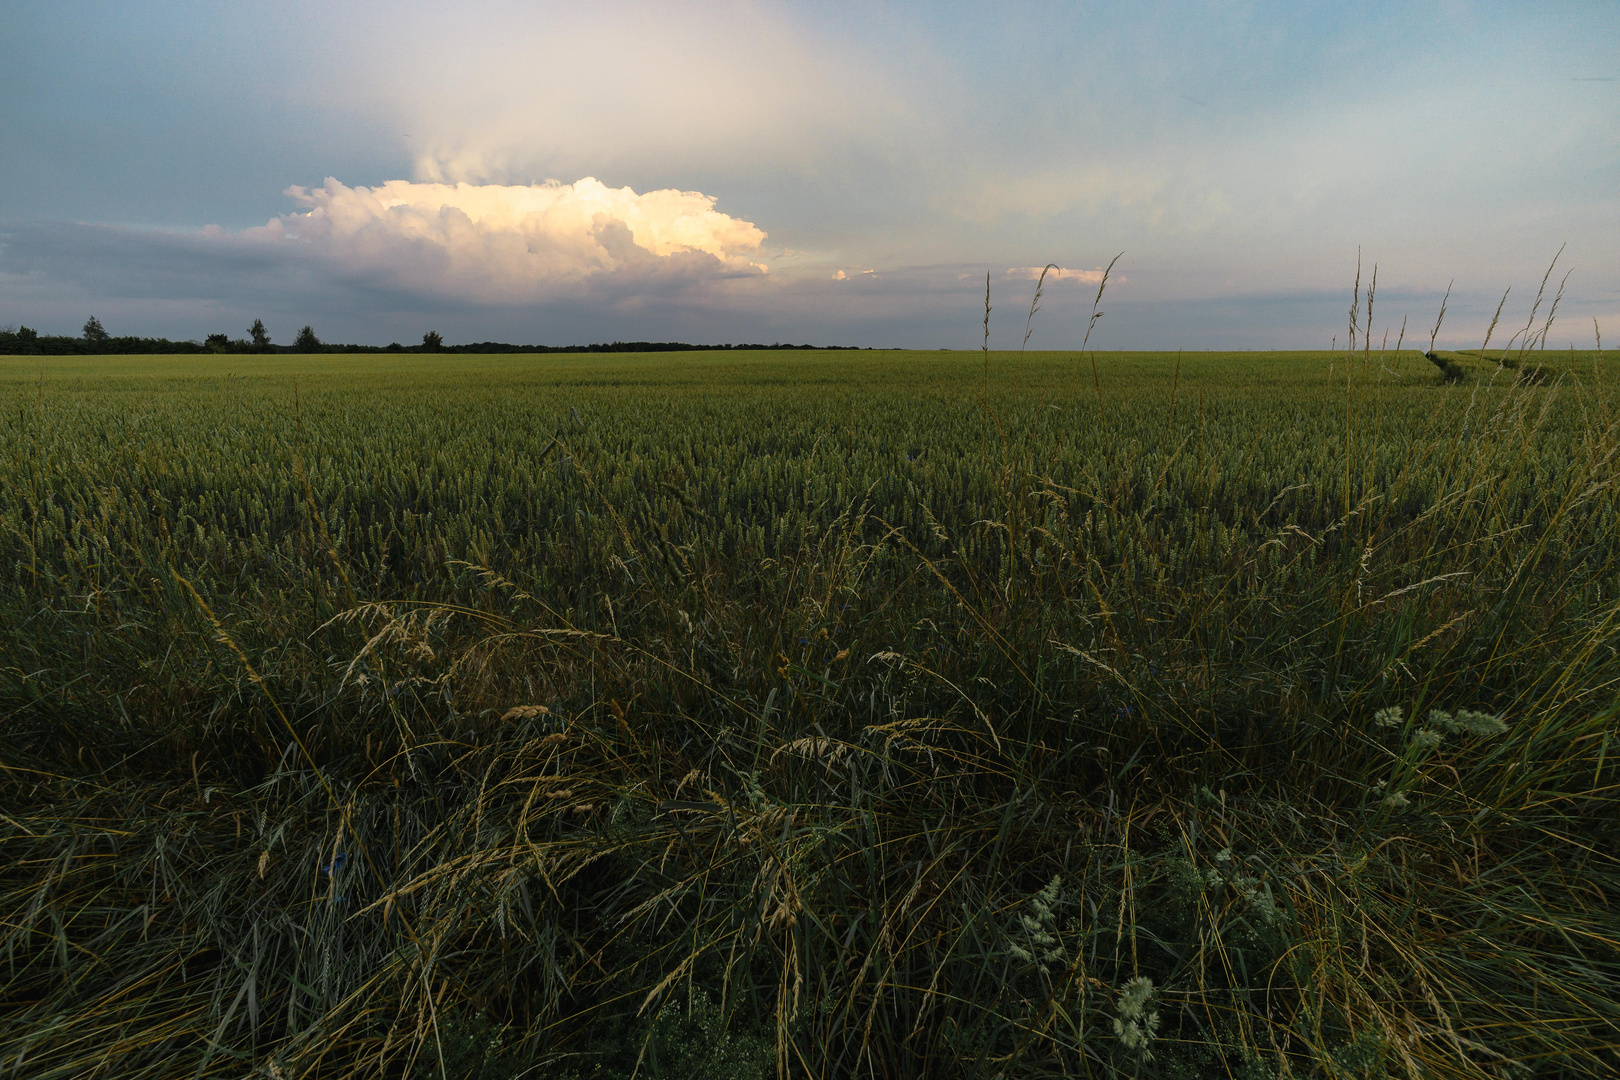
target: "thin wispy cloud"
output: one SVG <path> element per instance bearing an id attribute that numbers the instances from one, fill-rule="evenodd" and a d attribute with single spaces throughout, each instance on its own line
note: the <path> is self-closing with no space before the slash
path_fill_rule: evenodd
<path id="1" fill-rule="evenodd" d="M 486 2 L 453 6 L 409 0 L 381 24 L 363 4 L 323 12 L 324 50 L 335 60 L 332 96 L 342 101 L 373 100 L 396 114 L 417 180 L 515 183 L 551 176 L 748 173 L 763 168 L 819 172 L 832 145 L 881 152 L 892 129 L 914 115 L 901 70 L 883 64 L 882 51 L 791 5 L 725 1 L 697 5 L 661 5 L 605 0 L 592 4 Z"/>
<path id="2" fill-rule="evenodd" d="M 1038 267 L 1030 266 L 1010 268 L 1005 272 L 1007 276 L 1018 280 L 1043 281 L 1049 284 L 1071 282 L 1083 285 L 1099 285 L 1104 281 L 1105 269 L 1100 267 L 1088 270 L 1057 267 Z M 1121 285 L 1128 282 L 1128 278 L 1120 274 L 1115 274 L 1108 278 L 1110 285 Z"/>

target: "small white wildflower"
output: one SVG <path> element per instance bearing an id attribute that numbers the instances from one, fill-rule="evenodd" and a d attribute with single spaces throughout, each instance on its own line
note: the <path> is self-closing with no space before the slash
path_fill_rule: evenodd
<path id="1" fill-rule="evenodd" d="M 1112 1022 L 1116 1036 L 1126 1048 L 1150 1061 L 1153 1056 L 1149 1047 L 1159 1022 L 1158 1013 L 1154 1012 L 1149 1015 L 1145 1021 L 1123 1021 L 1117 1018 Z"/>
<path id="2" fill-rule="evenodd" d="M 1067 963 L 1067 956 L 1057 935 L 1057 918 L 1055 910 L 1061 899 L 1061 877 L 1055 876 L 1043 889 L 1028 900 L 1030 914 L 1019 914 L 1018 919 L 1027 946 L 1009 943 L 1008 954 L 1022 963 L 1035 965 L 1042 975 L 1049 974 L 1052 966 Z"/>
<path id="3" fill-rule="evenodd" d="M 1397 727 L 1402 724 L 1404 717 L 1403 709 L 1399 704 L 1378 710 L 1374 715 L 1374 722 L 1376 726 L 1386 728 Z"/>
<path id="4" fill-rule="evenodd" d="M 1116 1037 L 1125 1048 L 1145 1060 L 1152 1060 L 1150 1045 L 1160 1022 L 1158 1011 L 1149 1007 L 1155 992 L 1152 980 L 1145 977 L 1136 977 L 1126 982 L 1119 993 L 1113 1026 Z"/>
<path id="5" fill-rule="evenodd" d="M 1153 980 L 1144 976 L 1139 976 L 1127 981 L 1119 993 L 1117 1005 L 1119 1013 L 1124 1019 L 1136 1019 L 1142 1016 L 1155 991 Z"/>
<path id="6" fill-rule="evenodd" d="M 1059 901 L 1061 882 L 1061 876 L 1055 876 L 1041 891 L 1031 898 L 1031 906 L 1042 921 L 1050 921 L 1053 917 L 1053 908 Z"/>

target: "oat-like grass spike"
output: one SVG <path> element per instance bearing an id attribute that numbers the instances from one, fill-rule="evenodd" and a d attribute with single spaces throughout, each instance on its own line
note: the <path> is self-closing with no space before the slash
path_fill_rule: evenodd
<path id="1" fill-rule="evenodd" d="M 1554 298 L 1545 322 L 1539 334 L 1539 349 L 1544 351 L 1550 330 L 1555 320 L 1558 307 L 1561 303 L 1569 277 L 1574 271 L 1569 269 L 1563 277 Z"/>
<path id="2" fill-rule="evenodd" d="M 1105 269 L 1099 282 L 1099 286 L 1093 302 L 1092 309 L 1087 325 L 1081 348 L 1082 357 L 1086 354 L 1089 339 L 1097 322 L 1104 314 L 1099 308 L 1100 302 L 1112 271 L 1119 258 L 1123 257 L 1124 251 L 1116 254 Z M 1091 353 L 1091 361 L 1094 378 L 1094 385 L 1100 412 L 1102 404 L 1100 377 L 1097 366 L 1095 353 Z"/>
<path id="3" fill-rule="evenodd" d="M 1480 350 L 1480 358 L 1484 359 L 1490 341 L 1498 324 L 1506 300 L 1511 291 L 1511 285 L 1504 292 L 1488 326 L 1486 334 Z M 1501 366 L 1505 357 L 1505 348 L 1503 354 L 1497 358 L 1498 365 Z"/>
<path id="4" fill-rule="evenodd" d="M 1049 263 L 1041 270 L 1026 321 L 1026 331 L 1021 345 L 1026 347 L 1033 333 L 1033 317 L 1039 310 L 1044 291 L 1044 282 L 1047 275 L 1052 269 L 1059 269 L 1056 264 Z"/>
<path id="5" fill-rule="evenodd" d="M 1359 325 L 1359 316 L 1361 305 L 1360 279 L 1362 270 L 1361 265 L 1361 250 L 1358 245 L 1358 254 L 1356 272 L 1353 287 L 1352 304 L 1348 313 L 1349 326 L 1346 359 L 1353 356 Z"/>
<path id="6" fill-rule="evenodd" d="M 1439 309 L 1436 322 L 1431 332 L 1430 345 L 1428 354 L 1432 355 L 1435 350 L 1435 343 L 1446 313 L 1450 290 L 1454 284 L 1454 278 L 1448 284 Z"/>
<path id="7" fill-rule="evenodd" d="M 1559 248 L 1545 273 L 1535 298 L 1525 327 L 1513 335 L 1507 347 L 1511 347 L 1514 340 L 1520 341 L 1519 350 L 1520 357 L 1531 348 L 1536 335 L 1533 330 L 1535 318 L 1544 299 L 1547 285 L 1551 275 L 1568 243 Z M 1561 296 L 1562 284 L 1559 291 Z"/>
<path id="8" fill-rule="evenodd" d="M 981 398 L 984 420 L 984 432 L 985 444 L 988 449 L 991 412 L 989 395 L 990 379 L 990 363 L 988 343 L 990 315 L 992 311 L 991 298 L 991 277 L 988 271 L 986 276 L 983 312 L 983 337 L 981 349 L 983 361 L 983 384 Z"/>
<path id="9" fill-rule="evenodd" d="M 1363 338 L 1364 370 L 1367 361 L 1370 357 L 1370 338 L 1373 331 L 1373 309 L 1376 291 L 1378 270 L 1378 264 L 1375 262 L 1366 299 L 1366 327 Z"/>
<path id="10" fill-rule="evenodd" d="M 1052 269 L 1059 269 L 1056 264 L 1048 263 L 1040 272 L 1026 320 L 1026 331 L 1021 343 L 1019 355 L 1018 376 L 1015 380 L 1014 390 L 1016 394 L 1022 384 L 1023 364 L 1027 344 L 1033 333 L 1033 317 L 1038 312 L 1043 295 L 1045 278 Z"/>

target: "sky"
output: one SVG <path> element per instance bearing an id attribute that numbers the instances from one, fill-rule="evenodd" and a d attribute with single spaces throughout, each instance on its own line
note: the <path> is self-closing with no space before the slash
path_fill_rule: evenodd
<path id="1" fill-rule="evenodd" d="M 411 344 L 433 329 L 449 342 L 666 340 L 979 348 L 989 279 L 991 348 L 1077 348 L 1096 309 L 1093 349 L 1325 348 L 1344 344 L 1359 258 L 1363 291 L 1377 266 L 1372 338 L 1427 342 L 1448 286 L 1440 346 L 1477 348 L 1505 290 L 1499 341 L 1526 323 L 1542 278 L 1557 255 L 1537 327 L 1564 282 L 1549 347 L 1592 347 L 1595 324 L 1620 343 L 1620 3 L 1595 2 L 1020 2 L 502 2 L 6 0 L 0 29 L 0 323 L 74 335 L 92 313 L 114 334 L 241 337 L 256 317 L 284 344 L 306 323 L 325 341 Z M 1038 314 L 1027 320 L 1040 269 L 1051 263 Z"/>

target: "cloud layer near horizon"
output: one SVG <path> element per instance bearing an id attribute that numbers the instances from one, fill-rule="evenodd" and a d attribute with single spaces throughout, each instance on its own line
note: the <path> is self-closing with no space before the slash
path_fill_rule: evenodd
<path id="1" fill-rule="evenodd" d="M 889 347 L 977 347 L 981 341 L 986 267 L 960 263 L 843 273 L 842 279 L 782 257 L 780 272 L 716 278 L 665 273 L 661 286 L 608 270 L 559 287 L 535 286 L 530 299 L 463 299 L 444 275 L 362 261 L 343 265 L 324 247 L 287 234 L 136 229 L 67 223 L 0 224 L 0 324 L 23 322 L 45 333 L 75 335 L 87 316 L 97 315 L 112 333 L 199 339 L 215 331 L 241 337 L 254 318 L 263 318 L 276 342 L 289 342 L 298 327 L 310 323 L 324 341 L 365 343 L 410 342 L 435 329 L 449 342 L 504 341 L 555 345 L 620 340 L 676 340 L 707 343 L 780 341 Z M 1165 299 L 1135 285 L 1136 267 L 1126 259 L 1111 274 L 1099 309 L 1108 315 L 1090 345 L 1101 349 L 1326 348 L 1335 335 L 1343 342 L 1352 275 L 1339 288 Z M 1076 349 L 1085 335 L 1102 270 L 1049 272 L 1030 349 Z M 1040 267 L 1018 266 L 992 272 L 991 348 L 1019 348 Z M 1386 284 L 1380 276 L 1374 341 L 1387 329 L 1392 346 L 1406 322 L 1408 346 L 1432 324 L 1445 289 Z M 1458 287 L 1451 291 L 1440 347 L 1478 347 L 1502 294 Z M 1614 320 L 1604 301 L 1584 299 L 1572 289 L 1564 298 L 1551 344 L 1590 347 L 1595 316 L 1606 330 Z M 1532 306 L 1545 266 L 1516 274 L 1500 326 L 1522 325 Z M 704 251 L 664 256 L 669 259 L 719 260 Z M 1148 279 L 1174 268 L 1148 266 L 1142 272 Z"/>
<path id="2" fill-rule="evenodd" d="M 671 289 L 694 285 L 710 279 L 765 274 L 768 267 L 753 259 L 766 235 L 757 225 L 714 210 L 716 199 L 698 192 L 665 189 L 638 194 L 629 187 L 610 188 L 590 176 L 569 185 L 553 181 L 530 185 L 416 183 L 404 180 L 351 187 L 330 176 L 320 188 L 289 187 L 286 194 L 307 208 L 235 234 L 212 227 L 203 232 L 206 239 L 294 245 L 300 256 L 324 262 L 338 275 L 419 295 L 497 304 L 550 300 L 591 288 Z"/>

